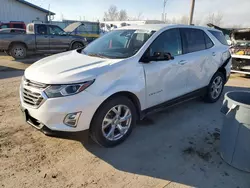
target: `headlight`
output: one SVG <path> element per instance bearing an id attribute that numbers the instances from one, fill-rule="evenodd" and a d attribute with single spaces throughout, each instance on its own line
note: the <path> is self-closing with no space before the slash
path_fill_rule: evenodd
<path id="1" fill-rule="evenodd" d="M 77 84 L 61 85 L 52 85 L 48 87 L 45 91 L 45 92 L 49 99 L 50 98 L 60 97 L 72 95 L 76 94 L 84 90 L 91 85 L 94 81 L 95 80 L 91 80 L 86 82 Z"/>

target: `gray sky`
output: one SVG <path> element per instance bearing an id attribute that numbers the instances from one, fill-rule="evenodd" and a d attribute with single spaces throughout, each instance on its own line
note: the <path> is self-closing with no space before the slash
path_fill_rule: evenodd
<path id="1" fill-rule="evenodd" d="M 103 18 L 104 11 L 106 11 L 110 5 L 116 5 L 120 9 L 126 9 L 130 17 L 137 17 L 138 13 L 142 13 L 143 19 L 161 19 L 161 15 L 163 8 L 163 0 L 26 0 L 47 9 L 50 3 L 50 10 L 56 13 L 55 20 L 60 20 L 62 14 L 65 19 L 84 19 L 92 21 L 96 21 L 97 19 L 102 20 Z M 196 0 L 196 5 L 195 10 L 194 19 L 204 21 L 209 13 L 215 13 L 219 12 L 223 14 L 223 25 L 235 25 L 250 26 L 250 0 Z M 190 7 L 191 0 L 168 0 L 166 7 L 167 18 L 180 17 L 183 15 L 189 15 Z"/>

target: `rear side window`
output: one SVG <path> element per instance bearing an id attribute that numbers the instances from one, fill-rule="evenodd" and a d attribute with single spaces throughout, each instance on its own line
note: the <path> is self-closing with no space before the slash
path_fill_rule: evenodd
<path id="1" fill-rule="evenodd" d="M 37 28 L 37 34 L 42 35 L 47 35 L 48 34 L 47 30 L 47 26 L 45 25 L 38 25 Z"/>
<path id="2" fill-rule="evenodd" d="M 216 39 L 220 41 L 221 44 L 228 45 L 228 44 L 223 33 L 218 31 L 209 30 L 209 31 Z"/>
<path id="3" fill-rule="evenodd" d="M 204 31 L 203 31 L 199 29 L 184 28 L 186 29 L 181 29 L 182 37 L 183 41 L 183 45 L 184 53 L 189 53 L 204 50 L 206 49 L 206 45 L 204 37 Z"/>
<path id="4" fill-rule="evenodd" d="M 213 42 L 212 41 L 207 35 L 205 32 L 204 34 L 205 41 L 206 45 L 207 50 L 208 49 L 214 46 Z"/>

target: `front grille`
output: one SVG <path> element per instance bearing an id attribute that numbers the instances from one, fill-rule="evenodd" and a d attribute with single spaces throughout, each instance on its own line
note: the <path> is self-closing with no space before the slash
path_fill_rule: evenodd
<path id="1" fill-rule="evenodd" d="M 38 108 L 42 103 L 45 99 L 42 95 L 43 90 L 48 86 L 45 84 L 39 83 L 24 79 L 22 83 L 21 92 L 23 93 L 21 93 L 24 104 L 25 103 L 30 106 L 34 108 Z"/>
<path id="2" fill-rule="evenodd" d="M 46 84 L 34 82 L 26 79 L 24 81 L 25 85 L 40 89 L 43 89 L 47 87 L 47 85 Z"/>

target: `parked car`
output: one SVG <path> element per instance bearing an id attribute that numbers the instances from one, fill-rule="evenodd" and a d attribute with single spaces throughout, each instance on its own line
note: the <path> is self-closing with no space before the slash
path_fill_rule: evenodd
<path id="1" fill-rule="evenodd" d="M 48 134 L 58 131 L 73 132 L 89 129 L 92 138 L 101 145 L 107 147 L 115 146 L 125 140 L 130 134 L 136 123 L 136 120 L 144 118 L 147 114 L 192 98 L 203 96 L 205 101 L 212 103 L 219 99 L 230 74 L 231 62 L 229 47 L 216 38 L 212 33 L 216 32 L 220 34 L 219 30 L 202 27 L 181 25 L 158 25 L 127 26 L 112 31 L 90 43 L 86 48 L 54 55 L 38 61 L 26 69 L 20 88 L 21 108 L 28 123 Z"/>
<path id="2" fill-rule="evenodd" d="M 36 23 L 32 23 L 27 25 L 26 34 L 22 34 L 14 35 L 11 33 L 0 33 L 0 50 L 3 50 L 10 54 L 17 59 L 25 58 L 27 54 L 27 51 L 31 51 L 33 53 L 56 53 L 79 48 L 85 47 L 87 44 L 86 38 L 79 36 L 71 35 L 69 30 L 66 32 L 58 26 L 50 24 Z"/>
<path id="3" fill-rule="evenodd" d="M 7 23 L 4 23 L 0 22 L 0 29 L 11 28 L 27 29 L 26 28 L 26 26 L 24 22 L 20 21 L 11 21 Z"/>
<path id="4" fill-rule="evenodd" d="M 207 25 L 210 27 L 214 27 L 214 28 L 222 31 L 224 35 L 225 36 L 221 36 L 217 35 L 217 37 L 222 38 L 226 37 L 228 45 L 230 45 L 230 49 L 232 56 L 232 68 L 231 72 L 239 73 L 247 75 L 250 75 L 250 28 L 242 28 L 238 29 L 234 28 L 221 28 L 217 26 L 210 23 L 210 24 Z"/>
<path id="5" fill-rule="evenodd" d="M 0 29 L 0 34 L 3 33 L 11 33 L 22 34 L 26 33 L 26 30 L 25 29 L 13 28 L 8 28 L 4 29 Z"/>
<path id="6" fill-rule="evenodd" d="M 250 75 L 250 29 L 234 29 L 231 34 L 231 40 L 232 42 L 231 51 L 233 59 L 232 64 L 232 72 L 241 73 L 246 75 Z"/>
<path id="7" fill-rule="evenodd" d="M 26 30 L 25 29 L 11 28 L 7 28 L 5 29 L 0 29 L 0 34 L 4 33 L 8 33 L 15 34 L 13 33 L 18 34 L 22 34 L 26 33 Z M 0 51 L 3 52 L 4 52 L 8 55 L 9 55 L 11 54 L 7 51 L 2 49 Z"/>

